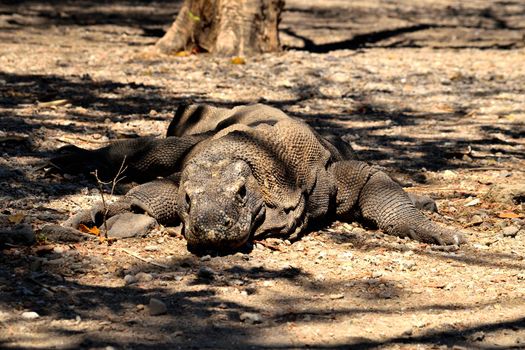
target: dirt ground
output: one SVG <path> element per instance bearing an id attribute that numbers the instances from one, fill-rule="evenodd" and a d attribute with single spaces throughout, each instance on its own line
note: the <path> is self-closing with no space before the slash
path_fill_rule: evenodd
<path id="1" fill-rule="evenodd" d="M 28 224 L 40 241 L 31 247 L 8 244 L 0 251 L 0 348 L 11 349 L 290 349 L 313 348 L 324 349 L 369 348 L 392 349 L 494 349 L 525 348 L 525 3 L 519 0 L 471 1 L 343 1 L 288 0 L 280 29 L 285 51 L 246 58 L 246 64 L 232 64 L 230 59 L 196 55 L 184 57 L 154 56 L 147 51 L 170 23 L 180 4 L 172 1 L 4 1 L 0 6 L 0 218 L 3 225 Z M 440 250 L 431 246 L 382 234 L 353 223 L 338 223 L 293 242 L 269 238 L 233 255 L 200 257 L 188 253 L 179 228 L 159 228 L 143 239 L 120 240 L 110 245 L 81 237 L 47 237 L 39 231 L 44 225 L 61 223 L 72 213 L 101 200 L 99 191 L 92 178 L 79 176 L 47 177 L 38 168 L 60 147 L 71 144 L 94 149 L 115 138 L 163 135 L 178 103 L 203 102 L 223 107 L 262 101 L 301 118 L 323 132 L 337 133 L 353 144 L 361 159 L 381 165 L 406 184 L 407 190 L 435 197 L 441 211 L 432 220 L 465 232 L 469 243 L 457 250 Z M 164 304 L 167 312 L 159 315 L 150 314 Z M 150 306 L 152 297 L 163 304 Z"/>

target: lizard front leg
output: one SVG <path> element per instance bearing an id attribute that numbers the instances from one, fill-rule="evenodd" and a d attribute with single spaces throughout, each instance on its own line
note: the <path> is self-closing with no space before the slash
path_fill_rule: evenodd
<path id="1" fill-rule="evenodd" d="M 96 226 L 100 228 L 107 226 L 109 237 L 128 237 L 145 235 L 150 229 L 159 223 L 165 225 L 171 225 L 180 223 L 177 204 L 178 185 L 170 179 L 159 179 L 134 187 L 124 196 L 117 201 L 105 206 L 101 203 L 97 203 L 93 208 L 80 211 L 64 223 L 64 226 L 78 229 L 81 224 L 89 226 Z"/>

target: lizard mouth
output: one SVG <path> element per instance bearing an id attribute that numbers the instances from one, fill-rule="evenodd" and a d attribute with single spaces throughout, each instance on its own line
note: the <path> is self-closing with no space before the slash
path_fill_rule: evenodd
<path id="1" fill-rule="evenodd" d="M 265 206 L 262 204 L 255 209 L 255 214 L 248 214 L 243 218 L 239 218 L 238 220 L 227 227 L 221 227 L 202 229 L 185 223 L 183 229 L 183 235 L 187 241 L 187 247 L 190 252 L 198 254 L 205 252 L 217 252 L 224 253 L 235 252 L 243 248 L 253 237 L 253 232 L 261 225 L 264 220 L 265 214 Z"/>
<path id="2" fill-rule="evenodd" d="M 212 230 L 207 230 L 205 233 L 207 239 L 202 239 L 202 234 L 196 234 L 184 228 L 183 234 L 187 241 L 187 247 L 190 252 L 200 255 L 206 252 L 216 252 L 223 253 L 234 252 L 242 248 L 249 240 L 251 235 L 249 231 L 245 233 L 235 232 L 235 239 L 217 239 L 217 237 L 224 237 L 225 233 L 220 231 Z M 226 232 L 226 234 L 232 235 L 232 232 Z"/>

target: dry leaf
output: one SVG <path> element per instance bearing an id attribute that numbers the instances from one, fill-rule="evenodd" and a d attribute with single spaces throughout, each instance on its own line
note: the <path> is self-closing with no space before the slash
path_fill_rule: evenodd
<path id="1" fill-rule="evenodd" d="M 515 218 L 519 218 L 523 216 L 520 214 L 515 213 L 511 211 L 501 211 L 503 212 L 499 212 L 498 215 L 499 218 L 511 218 L 509 219 Z"/>
<path id="2" fill-rule="evenodd" d="M 58 99 L 60 100 L 56 100 L 47 102 L 40 102 L 38 103 L 38 107 L 44 107 L 61 106 L 66 104 L 70 102 L 66 99 Z"/>
<path id="3" fill-rule="evenodd" d="M 98 227 L 94 226 L 91 228 L 90 228 L 83 224 L 80 224 L 78 228 L 78 230 L 85 233 L 89 233 L 98 236 L 100 236 L 100 231 Z"/>
<path id="4" fill-rule="evenodd" d="M 246 62 L 244 58 L 240 57 L 234 57 L 231 59 L 231 63 L 234 64 L 245 64 Z"/>
<path id="5" fill-rule="evenodd" d="M 179 51 L 174 54 L 174 56 L 179 57 L 185 57 L 190 56 L 191 53 L 188 51 Z"/>
<path id="6" fill-rule="evenodd" d="M 199 16 L 197 15 L 196 15 L 190 11 L 188 11 L 188 16 L 189 14 L 190 19 L 196 22 L 199 22 L 201 20 Z"/>
<path id="7" fill-rule="evenodd" d="M 25 215 L 21 213 L 16 213 L 18 214 L 15 214 L 8 216 L 8 220 L 13 224 L 17 224 L 21 223 L 25 216 Z"/>

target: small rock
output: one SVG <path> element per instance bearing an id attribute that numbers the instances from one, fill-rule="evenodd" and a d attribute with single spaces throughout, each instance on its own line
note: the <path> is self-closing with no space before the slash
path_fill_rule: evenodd
<path id="1" fill-rule="evenodd" d="M 479 215 L 474 215 L 469 223 L 469 226 L 473 226 L 478 225 L 484 222 L 481 216 Z"/>
<path id="2" fill-rule="evenodd" d="M 408 337 L 412 336 L 414 332 L 412 328 L 410 328 L 406 330 L 402 333 L 402 336 L 407 337 Z"/>
<path id="3" fill-rule="evenodd" d="M 516 237 L 517 234 L 519 230 L 519 228 L 515 226 L 509 226 L 502 229 L 502 233 L 504 237 Z"/>
<path id="4" fill-rule="evenodd" d="M 253 324 L 260 323 L 262 322 L 262 318 L 259 313 L 245 312 L 241 314 L 240 315 L 240 320 L 243 322 Z"/>
<path id="5" fill-rule="evenodd" d="M 479 331 L 470 335 L 469 338 L 470 340 L 475 342 L 476 341 L 483 341 L 484 337 L 485 339 L 485 333 L 483 331 Z"/>
<path id="6" fill-rule="evenodd" d="M 174 338 L 183 336 L 185 334 L 181 331 L 176 331 L 172 333 L 171 336 L 172 337 Z"/>
<path id="7" fill-rule="evenodd" d="M 63 258 L 56 258 L 58 259 L 49 260 L 45 262 L 46 265 L 51 266 L 59 266 L 63 264 L 66 260 Z"/>
<path id="8" fill-rule="evenodd" d="M 141 237 L 149 233 L 154 227 L 158 226 L 157 220 L 147 215 L 130 213 L 124 213 L 113 216 L 107 222 L 107 224 L 109 229 L 108 234 L 109 237 L 118 238 Z"/>
<path id="9" fill-rule="evenodd" d="M 340 98 L 342 97 L 344 93 L 341 89 L 336 86 L 332 85 L 328 85 L 330 86 L 323 86 L 319 88 L 319 92 L 325 97 L 330 98 Z"/>
<path id="10" fill-rule="evenodd" d="M 153 276 L 151 274 L 143 272 L 140 272 L 135 275 L 136 280 L 140 282 L 148 282 L 152 280 L 153 278 Z"/>
<path id="11" fill-rule="evenodd" d="M 521 184 L 518 183 L 514 184 L 508 184 L 504 183 L 500 184 L 498 183 L 490 188 L 485 196 L 488 200 L 496 202 L 503 202 L 509 204 L 516 205 L 521 202 L 521 198 L 525 198 L 525 187 Z"/>
<path id="12" fill-rule="evenodd" d="M 145 249 L 143 250 L 148 251 L 158 251 L 159 249 L 159 247 L 154 245 L 149 245 L 143 248 Z"/>
<path id="13" fill-rule="evenodd" d="M 341 72 L 337 72 L 328 76 L 328 79 L 336 83 L 346 83 L 351 80 L 350 76 L 346 73 Z"/>
<path id="14" fill-rule="evenodd" d="M 94 235 L 84 234 L 77 230 L 70 227 L 66 227 L 59 225 L 52 224 L 48 224 L 41 228 L 40 233 L 46 237 L 48 241 L 54 242 L 71 243 L 78 242 L 94 238 Z"/>
<path id="15" fill-rule="evenodd" d="M 138 279 L 134 276 L 129 274 L 124 277 L 124 280 L 127 285 L 135 283 L 137 280 Z"/>
<path id="16" fill-rule="evenodd" d="M 413 261 L 404 261 L 402 262 L 401 262 L 400 266 L 402 270 L 409 270 L 413 269 L 416 265 L 417 264 Z"/>
<path id="17" fill-rule="evenodd" d="M 383 274 L 379 271 L 374 271 L 371 276 L 373 278 L 378 278 L 382 276 Z"/>
<path id="18" fill-rule="evenodd" d="M 342 294 L 332 294 L 328 297 L 333 300 L 339 299 L 343 299 L 344 298 L 344 294 L 340 293 Z"/>
<path id="19" fill-rule="evenodd" d="M 21 316 L 22 316 L 22 318 L 30 320 L 33 319 L 39 318 L 41 316 L 37 313 L 32 311 L 27 311 L 29 312 L 23 312 Z"/>
<path id="20" fill-rule="evenodd" d="M 474 206 L 479 204 L 480 203 L 480 199 L 478 198 L 474 198 L 476 199 L 471 199 L 467 201 L 468 202 L 464 204 L 465 207 Z"/>
<path id="21" fill-rule="evenodd" d="M 199 269 L 198 274 L 197 272 L 198 277 L 206 279 L 213 279 L 216 273 L 213 269 L 204 266 Z"/>
<path id="22" fill-rule="evenodd" d="M 167 312 L 167 308 L 165 304 L 160 300 L 155 298 L 151 298 L 149 302 L 149 309 L 150 315 L 154 316 L 163 314 Z"/>
<path id="23" fill-rule="evenodd" d="M 200 260 L 203 261 L 209 261 L 211 260 L 211 256 L 209 255 L 205 255 L 201 257 Z"/>
<path id="24" fill-rule="evenodd" d="M 65 252 L 65 248 L 57 246 L 53 248 L 53 252 L 57 254 L 61 254 Z"/>
<path id="25" fill-rule="evenodd" d="M 453 171 L 449 170 L 445 170 L 442 175 L 443 179 L 448 180 L 452 180 L 457 178 L 459 176 Z"/>
<path id="26" fill-rule="evenodd" d="M 146 307 L 142 304 L 137 304 L 136 307 L 137 310 L 142 310 Z"/>

